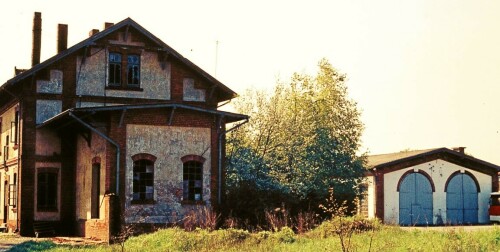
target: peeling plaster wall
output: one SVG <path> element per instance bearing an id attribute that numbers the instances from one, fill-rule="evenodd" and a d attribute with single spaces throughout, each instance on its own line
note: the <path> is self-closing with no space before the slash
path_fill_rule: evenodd
<path id="1" fill-rule="evenodd" d="M 62 111 L 62 101 L 58 100 L 37 100 L 36 103 L 36 124 L 38 124 L 42 123 L 48 119 L 49 119 L 58 114 Z"/>
<path id="2" fill-rule="evenodd" d="M 105 89 L 108 83 L 107 76 L 107 71 L 108 67 L 107 60 L 107 51 L 102 49 L 94 48 L 91 51 L 91 57 L 86 58 L 85 62 L 82 66 L 82 60 L 80 55 L 77 59 L 76 73 L 77 83 L 76 91 L 77 95 L 101 96 L 134 98 L 144 98 L 170 100 L 171 72 L 171 64 L 168 62 L 163 70 L 158 59 L 157 53 L 144 50 L 141 54 L 140 71 L 140 86 L 144 91 L 119 90 Z"/>
<path id="3" fill-rule="evenodd" d="M 185 78 L 183 81 L 183 100 L 186 101 L 205 101 L 205 90 L 203 89 L 196 89 L 194 79 L 189 78 Z"/>
<path id="4" fill-rule="evenodd" d="M 50 70 L 50 80 L 37 80 L 36 82 L 37 88 L 37 92 L 40 93 L 45 93 L 60 94 L 62 93 L 63 83 L 63 72 L 59 70 Z"/>
<path id="5" fill-rule="evenodd" d="M 92 56 L 85 58 L 85 62 L 86 63 L 82 64 L 82 56 L 77 56 L 76 73 L 76 95 L 86 95 L 105 96 L 104 89 L 106 83 L 107 59 L 105 50 L 98 48 L 91 48 L 91 54 Z"/>
<path id="6" fill-rule="evenodd" d="M 133 125 L 127 125 L 126 179 L 125 188 L 125 219 L 127 223 L 171 223 L 180 220 L 189 207 L 181 204 L 182 199 L 183 165 L 181 157 L 192 154 L 203 156 L 206 160 L 203 166 L 203 200 L 208 206 L 210 203 L 210 181 L 211 151 L 210 147 L 211 141 L 209 128 L 196 128 L 180 127 Z M 131 156 L 140 153 L 146 153 L 151 154 L 157 157 L 154 167 L 154 196 L 155 204 L 137 204 L 135 205 L 131 204 L 133 189 L 133 163 Z"/>
<path id="7" fill-rule="evenodd" d="M 101 158 L 100 187 L 100 197 L 99 202 L 102 202 L 105 193 L 106 165 L 106 142 L 103 138 L 92 132 L 91 139 L 91 146 L 89 147 L 87 142 L 81 135 L 77 140 L 77 153 L 76 186 L 76 218 L 79 219 L 91 220 L 91 199 L 92 177 L 92 158 L 97 157 Z M 99 216 L 101 220 L 105 215 L 105 209 L 101 206 Z"/>

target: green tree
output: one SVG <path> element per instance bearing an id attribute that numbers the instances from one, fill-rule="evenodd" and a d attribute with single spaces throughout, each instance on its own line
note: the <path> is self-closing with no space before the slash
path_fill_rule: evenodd
<path id="1" fill-rule="evenodd" d="M 250 121 L 243 129 L 233 133 L 228 138 L 228 151 L 229 157 L 228 170 L 234 174 L 228 174 L 228 193 L 243 183 L 253 182 L 257 190 L 277 190 L 287 195 L 288 205 L 299 202 L 298 206 L 317 207 L 321 201 L 327 198 L 329 188 L 335 188 L 336 199 L 351 201 L 355 196 L 364 171 L 363 166 L 364 156 L 357 155 L 363 128 L 359 112 L 354 101 L 349 98 L 345 82 L 346 76 L 338 72 L 325 58 L 318 63 L 319 70 L 315 77 L 305 74 L 294 74 L 288 83 L 279 82 L 271 94 L 260 91 L 251 90 L 242 95 L 235 105 L 237 112 L 250 115 Z"/>

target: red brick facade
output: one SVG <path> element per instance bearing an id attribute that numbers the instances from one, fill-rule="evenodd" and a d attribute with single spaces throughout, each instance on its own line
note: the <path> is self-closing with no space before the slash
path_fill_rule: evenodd
<path id="1" fill-rule="evenodd" d="M 127 152 L 127 125 L 143 125 L 169 127 L 204 128 L 210 131 L 209 157 L 210 177 L 210 200 L 212 206 L 217 207 L 219 177 L 224 181 L 224 170 L 223 166 L 225 153 L 225 124 L 248 119 L 247 116 L 218 111 L 217 104 L 235 97 L 235 93 L 169 47 L 132 20 L 126 19 L 64 51 L 64 30 L 61 38 L 60 53 L 44 62 L 37 64 L 5 83 L 0 90 L 0 111 L 19 102 L 21 126 L 20 149 L 22 157 L 19 163 L 18 221 L 9 222 L 10 230 L 19 230 L 21 235 L 34 236 L 33 224 L 38 221 L 50 221 L 59 235 L 78 235 L 109 240 L 114 232 L 118 231 L 123 220 L 121 213 L 126 210 L 125 197 L 127 178 L 127 159 L 131 157 Z M 79 94 L 78 88 L 88 77 L 81 74 L 83 64 L 92 64 L 90 50 L 107 52 L 114 40 L 121 37 L 126 38 L 132 36 L 132 40 L 123 43 L 134 43 L 136 49 L 158 54 L 158 62 L 162 67 L 160 71 L 169 71 L 166 75 L 170 80 L 156 85 L 167 85 L 170 97 L 148 96 L 146 90 L 142 91 L 149 83 L 147 78 L 141 84 L 141 89 L 118 90 L 118 95 L 114 95 L 115 90 L 105 89 L 104 93 Z M 78 198 L 86 198 L 79 188 L 77 177 L 82 171 L 76 155 L 84 155 L 76 147 L 81 138 L 86 140 L 90 149 L 93 145 L 95 134 L 101 134 L 106 140 L 104 155 L 84 157 L 91 164 L 104 164 L 102 173 L 105 180 L 101 186 L 104 193 L 102 203 L 104 215 L 97 219 L 81 217 L 84 212 Z M 36 206 L 37 188 L 37 168 L 49 166 L 58 168 L 59 183 L 58 187 L 58 212 L 46 213 L 38 211 Z M 206 100 L 184 102 L 183 82 L 185 78 L 193 79 L 197 90 L 204 92 Z M 50 81 L 50 70 L 62 71 L 62 91 L 40 91 L 40 80 Z M 60 150 L 48 153 L 51 146 L 50 138 L 43 135 L 41 130 L 53 132 L 59 137 Z M 116 109 L 102 110 L 95 110 L 80 108 L 84 104 L 101 103 L 102 107 L 119 104 Z M 117 160 L 116 144 L 120 147 L 119 174 L 119 188 L 116 188 Z M 45 121 L 37 122 L 38 118 L 42 118 L 41 113 L 47 113 Z M 41 101 L 48 101 L 54 107 L 45 107 Z M 141 74 L 147 77 L 148 71 L 141 69 Z M 107 74 L 106 69 L 97 69 L 98 72 Z M 144 107 L 126 107 L 135 105 L 144 105 Z M 218 176 L 221 169 L 222 176 Z"/>

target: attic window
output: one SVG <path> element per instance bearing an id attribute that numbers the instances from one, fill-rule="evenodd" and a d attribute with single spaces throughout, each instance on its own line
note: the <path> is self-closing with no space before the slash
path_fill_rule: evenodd
<path id="1" fill-rule="evenodd" d="M 121 60 L 122 56 L 118 53 L 110 53 L 109 56 L 109 85 L 116 85 L 120 86 L 121 84 L 121 66 L 122 68 Z"/>
<path id="2" fill-rule="evenodd" d="M 136 50 L 117 49 L 115 50 L 111 49 L 108 60 L 109 67 L 108 70 L 108 89 L 119 89 L 126 90 L 143 91 L 140 87 L 140 51 Z"/>
<path id="3" fill-rule="evenodd" d="M 139 86 L 140 74 L 140 57 L 137 55 L 128 55 L 127 66 L 128 83 L 126 83 L 130 86 Z"/>

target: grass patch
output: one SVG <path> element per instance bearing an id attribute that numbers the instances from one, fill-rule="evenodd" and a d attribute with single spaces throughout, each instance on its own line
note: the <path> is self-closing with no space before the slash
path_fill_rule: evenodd
<path id="1" fill-rule="evenodd" d="M 211 231 L 200 229 L 188 232 L 178 228 L 163 229 L 153 233 L 132 237 L 125 242 L 125 251 L 270 251 L 341 251 L 342 247 L 337 234 L 332 226 L 337 225 L 330 221 L 309 232 L 302 235 L 295 234 L 288 226 L 276 232 L 263 231 L 255 233 L 237 229 L 227 229 Z M 377 228 L 370 230 L 361 228 L 352 235 L 349 251 L 498 251 L 500 247 L 500 228 L 494 226 L 490 229 L 473 231 L 453 230 L 436 231 L 422 230 L 404 230 L 398 227 L 377 224 Z M 78 246 L 74 247 L 57 245 L 49 241 L 36 242 L 30 241 L 15 246 L 11 251 L 120 251 L 121 247 L 117 245 Z M 360 227 L 367 227 L 365 223 Z"/>

